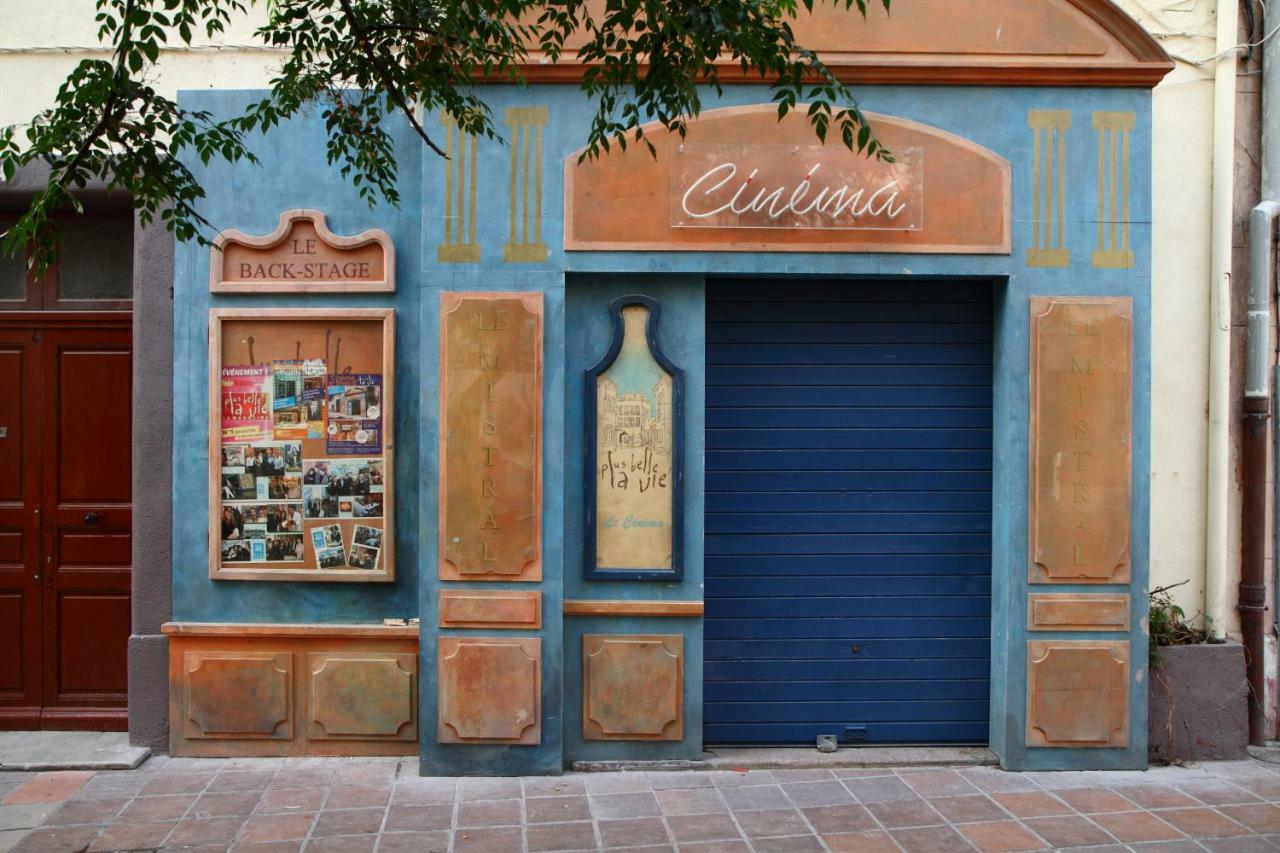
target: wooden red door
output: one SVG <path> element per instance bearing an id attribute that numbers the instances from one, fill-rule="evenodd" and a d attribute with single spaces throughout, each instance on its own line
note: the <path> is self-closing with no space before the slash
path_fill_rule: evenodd
<path id="1" fill-rule="evenodd" d="M 127 645 L 130 628 L 131 524 L 131 337 L 129 329 L 69 327 L 6 331 L 0 339 L 0 381 L 10 389 L 9 374 L 22 370 L 19 403 L 5 399 L 0 418 L 22 422 L 15 442 L 13 429 L 0 443 L 0 583 L 4 583 L 0 628 L 4 643 L 0 667 L 0 724 L 13 728 L 126 728 Z M 21 571 L 4 544 L 16 532 L 21 533 Z M 10 610 L 22 617 L 16 628 L 6 616 Z M 21 508 L 15 495 L 22 488 Z"/>
<path id="2" fill-rule="evenodd" d="M 39 579 L 40 543 L 40 382 L 39 333 L 32 330 L 0 330 L 0 541 L 0 727 L 21 729 L 38 728 L 41 699 L 41 669 L 42 588 Z"/>

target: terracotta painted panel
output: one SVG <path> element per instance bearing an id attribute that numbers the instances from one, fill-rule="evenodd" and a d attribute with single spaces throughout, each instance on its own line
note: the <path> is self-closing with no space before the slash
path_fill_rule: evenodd
<path id="1" fill-rule="evenodd" d="M 1031 583 L 1128 583 L 1130 576 L 1132 401 L 1132 300 L 1128 298 L 1036 298 L 1031 303 L 1031 522 Z"/>
<path id="2" fill-rule="evenodd" d="M 439 709 L 438 740 L 442 743 L 500 743 L 534 745 L 540 743 L 541 640 L 536 638 L 442 637 L 439 641 Z"/>
<path id="3" fill-rule="evenodd" d="M 1129 645 L 1128 641 L 1086 641 L 1047 640 L 1028 642 L 1028 684 L 1027 747 L 1124 747 L 1128 745 Z"/>
<path id="4" fill-rule="evenodd" d="M 444 590 L 439 593 L 439 626 L 460 628 L 479 627 L 541 628 L 541 592 L 454 590 Z"/>
<path id="5" fill-rule="evenodd" d="M 1037 0 L 1033 3 L 1010 0 L 966 0 L 960 13 L 953 0 L 915 0 L 894 6 L 891 16 L 877 3 L 869 4 L 866 20 L 841 4 L 814 4 L 812 12 L 800 9 L 792 26 L 799 44 L 816 51 L 839 79 L 852 82 L 947 83 L 1022 85 L 1154 85 L 1173 65 L 1155 40 L 1114 4 L 1100 0 Z M 523 70 L 530 81 L 573 81 L 582 76 L 584 64 L 574 61 L 575 50 L 586 40 L 581 33 L 570 36 L 562 61 L 551 65 L 543 53 L 532 50 Z M 758 83 L 725 58 L 719 71 L 722 83 L 745 79 Z M 586 5 L 599 20 L 604 2 L 593 0 Z"/>
<path id="6" fill-rule="evenodd" d="M 267 738 L 288 739 L 293 736 L 292 693 L 292 654 L 272 652 L 245 652 L 189 651 L 184 656 L 184 735 L 188 738 Z"/>
<path id="7" fill-rule="evenodd" d="M 1129 594 L 1087 594 L 1055 593 L 1030 595 L 1028 605 L 1028 628 L 1033 631 L 1127 631 L 1129 626 L 1130 598 Z"/>
<path id="8" fill-rule="evenodd" d="M 540 581 L 541 577 L 542 293 L 451 293 L 442 293 L 440 477 L 440 579 Z"/>
<path id="9" fill-rule="evenodd" d="M 678 741 L 683 738 L 683 637 L 679 635 L 583 635 L 583 737 L 587 740 L 651 740 Z"/>
<path id="10" fill-rule="evenodd" d="M 170 643 L 170 753 L 178 756 L 413 755 L 417 753 L 417 640 L 406 628 L 375 625 L 286 625 L 226 623 L 170 623 L 163 627 Z M 196 710 L 216 702 L 249 720 L 225 724 L 225 728 L 266 730 L 280 707 L 288 709 L 288 723 L 276 727 L 273 736 L 232 731 L 211 735 L 189 721 L 190 694 L 188 669 L 201 659 Z M 271 681 L 280 666 L 289 667 L 285 686 L 278 689 Z M 243 686 L 257 678 L 259 689 Z M 210 666 L 227 660 L 237 665 Z"/>
<path id="11" fill-rule="evenodd" d="M 224 231 L 215 240 L 211 257 L 210 286 L 212 292 L 235 293 L 359 292 L 394 292 L 395 255 L 393 244 L 386 232 L 376 229 L 346 237 L 333 234 L 327 226 L 325 213 L 316 210 L 296 209 L 282 212 L 276 231 L 258 238 L 235 230 Z"/>
<path id="12" fill-rule="evenodd" d="M 416 688 L 417 656 L 410 654 L 356 651 L 352 652 L 311 652 L 307 654 L 307 666 L 310 676 L 308 738 L 358 738 L 416 740 Z"/>
<path id="13" fill-rule="evenodd" d="M 879 137 L 894 153 L 897 163 L 879 162 L 847 150 L 837 142 L 815 144 L 812 128 L 802 110 L 779 121 L 773 104 L 715 109 L 690 122 L 685 140 L 649 124 L 644 131 L 657 150 L 656 158 L 641 146 L 580 163 L 576 152 L 565 158 L 565 246 L 570 250 L 767 251 L 1009 253 L 1011 242 L 1011 180 L 1009 163 L 1000 156 L 965 139 L 916 122 L 884 115 L 870 115 Z"/>

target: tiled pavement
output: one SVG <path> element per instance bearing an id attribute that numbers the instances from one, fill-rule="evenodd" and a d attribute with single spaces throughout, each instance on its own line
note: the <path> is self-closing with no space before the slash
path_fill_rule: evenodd
<path id="1" fill-rule="evenodd" d="M 572 774 L 556 778 L 418 778 L 415 761 L 391 759 L 166 759 L 161 756 L 132 771 L 0 774 L 0 851 L 226 850 L 361 853 L 368 851 L 557 851 L 574 850 L 693 851 L 908 851 L 1139 850 L 1280 851 L 1280 767 L 1251 761 L 1111 773 L 1005 773 L 994 769 L 820 770 Z"/>

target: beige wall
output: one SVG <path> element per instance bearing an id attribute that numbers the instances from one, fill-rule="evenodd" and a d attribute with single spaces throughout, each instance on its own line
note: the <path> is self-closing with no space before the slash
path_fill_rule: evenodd
<path id="1" fill-rule="evenodd" d="M 1156 88 L 1153 98 L 1153 210 L 1152 323 L 1153 331 L 1151 584 L 1153 588 L 1190 580 L 1173 595 L 1189 614 L 1200 613 L 1204 606 L 1205 524 L 1207 446 L 1209 281 L 1210 277 L 1210 215 L 1212 184 L 1213 64 L 1209 59 L 1215 52 L 1216 0 L 1119 0 L 1119 5 L 1159 38 L 1166 50 L 1178 60 L 1176 69 Z"/>
<path id="2" fill-rule="evenodd" d="M 1119 0 L 1119 5 L 1157 35 L 1168 50 L 1183 62 L 1154 92 L 1154 212 L 1153 305 L 1154 351 L 1152 465 L 1152 585 L 1159 586 L 1190 580 L 1174 594 L 1189 614 L 1202 611 L 1204 597 L 1204 521 L 1207 420 L 1207 329 L 1213 97 L 1212 64 L 1194 65 L 1214 53 L 1215 0 Z M 0 28 L 0 125 L 24 121 L 50 102 L 64 75 L 84 56 L 106 56 L 96 43 L 92 0 L 3 0 L 5 25 Z M 220 48 L 203 41 L 192 49 L 166 50 L 154 81 L 168 95 L 180 88 L 251 88 L 265 85 L 281 54 L 270 51 L 235 49 L 252 44 L 254 21 L 262 19 L 265 3 L 252 7 L 253 19 L 236 23 Z"/>
<path id="3" fill-rule="evenodd" d="M 84 58 L 110 58 L 96 38 L 94 0 L 0 0 L 0 126 L 25 122 L 51 103 L 59 86 L 71 69 Z M 152 82 L 161 93 L 171 96 L 179 89 L 222 88 L 260 88 L 266 85 L 282 54 L 272 50 L 242 49 L 254 44 L 253 29 L 265 17 L 265 3 L 257 2 L 246 17 L 236 19 L 220 45 L 201 38 L 190 48 L 174 48 L 164 51 Z"/>

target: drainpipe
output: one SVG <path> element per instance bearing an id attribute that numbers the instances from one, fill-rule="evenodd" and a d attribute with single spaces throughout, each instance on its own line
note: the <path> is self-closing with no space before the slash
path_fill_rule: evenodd
<path id="1" fill-rule="evenodd" d="M 1266 544 L 1267 432 L 1270 418 L 1271 290 L 1276 281 L 1275 242 L 1277 221 L 1280 217 L 1280 203 L 1265 200 L 1251 211 L 1249 241 L 1249 284 L 1241 458 L 1243 496 L 1241 513 L 1242 533 L 1241 577 L 1238 607 L 1244 644 L 1247 652 L 1247 675 L 1249 686 L 1249 735 L 1251 744 L 1261 746 L 1267 741 L 1265 703 L 1266 691 L 1265 640 L 1266 588 L 1265 570 Z"/>
<path id="2" fill-rule="evenodd" d="M 1216 635 L 1225 635 L 1231 623 L 1232 595 L 1228 556 L 1230 478 L 1230 301 L 1231 289 L 1236 78 L 1236 55 L 1239 0 L 1219 0 L 1217 7 L 1217 52 L 1220 57 L 1215 66 L 1214 123 L 1211 228 L 1211 303 L 1209 307 L 1209 366 L 1205 593 L 1206 626 Z"/>

